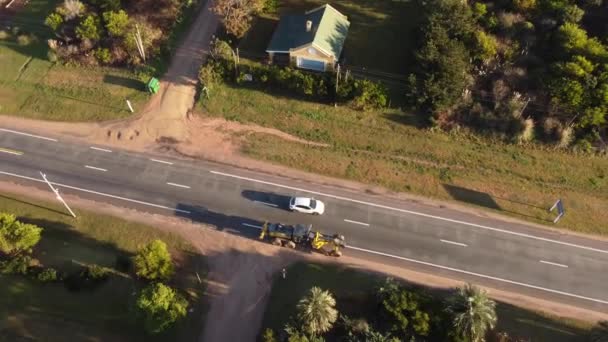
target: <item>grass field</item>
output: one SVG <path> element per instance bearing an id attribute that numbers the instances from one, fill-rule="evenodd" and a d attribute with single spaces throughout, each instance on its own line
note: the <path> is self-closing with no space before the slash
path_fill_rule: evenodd
<path id="1" fill-rule="evenodd" d="M 100 121 L 127 117 L 131 114 L 126 105 L 125 99 L 129 99 L 137 109 L 147 99 L 144 84 L 138 80 L 134 74 L 128 71 L 109 68 L 91 68 L 68 66 L 50 62 L 47 57 L 48 47 L 46 40 L 51 37 L 49 31 L 43 24 L 45 17 L 55 6 L 56 1 L 32 0 L 12 19 L 19 33 L 4 31 L 8 35 L 0 40 L 0 114 L 5 114 L 24 117 L 60 121 Z M 28 43 L 17 41 L 19 35 L 25 34 L 30 38 Z"/>
<path id="2" fill-rule="evenodd" d="M 275 279 L 263 322 L 263 328 L 272 328 L 279 332 L 290 317 L 294 315 L 297 302 L 311 287 L 318 286 L 333 293 L 337 301 L 337 308 L 340 313 L 346 314 L 352 318 L 364 318 L 371 320 L 370 314 L 373 310 L 373 302 L 369 295 L 383 278 L 379 276 L 358 272 L 351 269 L 327 265 L 300 263 L 288 268 L 286 280 L 279 277 Z M 497 330 L 507 332 L 510 336 L 532 341 L 550 341 L 571 342 L 586 341 L 586 334 L 590 326 L 586 323 L 567 320 L 521 309 L 508 304 L 497 302 L 497 313 L 498 317 Z M 430 292 L 440 297 L 445 292 L 434 292 Z"/>
<path id="3" fill-rule="evenodd" d="M 278 15 L 273 16 L 267 15 L 258 18 L 251 30 L 239 46 L 243 52 L 252 52 L 256 54 L 263 54 L 270 40 L 280 14 L 293 13 L 302 13 L 328 3 L 347 16 L 351 24 L 344 47 L 344 61 L 348 65 L 403 75 L 407 74 L 413 58 L 412 52 L 414 48 L 414 34 L 422 19 L 421 10 L 416 1 L 372 0 L 279 0 Z"/>
<path id="4" fill-rule="evenodd" d="M 454 200 L 490 209 L 519 218 L 552 225 L 553 214 L 548 214 L 547 210 L 558 197 L 563 199 L 567 213 L 557 226 L 583 232 L 608 235 L 608 159 L 600 156 L 578 155 L 540 146 L 521 146 L 506 144 L 496 140 L 456 132 L 450 133 L 435 132 L 419 127 L 415 117 L 396 109 L 371 112 L 363 112 L 269 94 L 261 91 L 219 85 L 209 100 L 204 99 L 202 105 L 207 114 L 278 129 L 304 139 L 329 144 L 329 147 L 313 147 L 283 140 L 277 137 L 260 134 L 249 136 L 243 151 L 252 157 L 312 172 L 383 186 L 396 191 L 403 191 L 445 200 Z"/>
<path id="5" fill-rule="evenodd" d="M 0 212 L 14 213 L 23 221 L 36 224 L 44 228 L 41 241 L 35 249 L 35 256 L 43 265 L 69 271 L 80 264 L 96 264 L 113 269 L 118 255 L 130 256 L 142 245 L 154 239 L 166 241 L 179 265 L 172 284 L 188 295 L 192 311 L 177 327 L 151 340 L 173 340 L 190 341 L 198 338 L 201 330 L 200 319 L 203 313 L 202 297 L 205 289 L 196 280 L 195 271 L 204 276 L 205 268 L 203 257 L 196 254 L 191 246 L 177 235 L 167 233 L 142 225 L 107 216 L 99 215 L 78 210 L 78 218 L 74 219 L 62 213 L 63 209 L 56 205 L 27 199 L 3 193 L 0 197 Z M 129 310 L 129 303 L 136 284 L 128 274 L 116 273 L 99 288 L 92 291 L 70 292 L 61 284 L 42 284 L 21 276 L 0 275 L 0 340 L 14 341 L 27 339 L 53 341 L 124 341 L 148 339 L 139 327 L 135 326 Z"/>

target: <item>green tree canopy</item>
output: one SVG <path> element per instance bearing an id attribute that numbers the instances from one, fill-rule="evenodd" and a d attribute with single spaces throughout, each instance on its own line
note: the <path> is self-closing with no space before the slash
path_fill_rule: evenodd
<path id="1" fill-rule="evenodd" d="M 314 287 L 310 289 L 309 293 L 300 300 L 297 305 L 297 318 L 302 331 L 311 336 L 315 336 L 328 331 L 331 329 L 338 316 L 338 312 L 335 308 L 336 302 L 330 291 L 320 289 L 319 287 Z"/>
<path id="2" fill-rule="evenodd" d="M 397 284 L 392 278 L 388 278 L 378 292 L 380 300 L 381 312 L 385 316 L 390 327 L 390 331 L 402 337 L 407 338 L 414 336 L 427 336 L 430 329 L 430 318 L 429 314 L 423 311 L 422 306 L 423 299 L 419 294 L 410 291 Z"/>
<path id="3" fill-rule="evenodd" d="M 76 34 L 79 39 L 89 39 L 93 41 L 98 41 L 101 37 L 100 19 L 96 15 L 90 14 L 80 23 L 76 29 Z"/>
<path id="4" fill-rule="evenodd" d="M 112 11 L 108 11 L 103 13 L 103 17 L 105 24 L 107 30 L 110 36 L 117 37 L 123 37 L 127 32 L 128 27 L 129 23 L 129 16 L 124 10 L 120 10 L 116 12 Z"/>
<path id="5" fill-rule="evenodd" d="M 16 255 L 20 253 L 29 251 L 32 248 L 40 241 L 42 229 L 36 225 L 23 223 L 17 220 L 15 215 L 4 213 L 0 213 L 0 252 L 10 255 Z"/>
<path id="6" fill-rule="evenodd" d="M 171 288 L 161 283 L 155 283 L 146 287 L 140 294 L 136 301 L 136 310 L 138 317 L 142 320 L 146 331 L 153 334 L 161 332 L 180 319 L 186 316 L 188 303 L 186 299 Z"/>
<path id="7" fill-rule="evenodd" d="M 170 278 L 175 270 L 166 244 L 160 240 L 154 240 L 140 250 L 134 258 L 134 263 L 136 274 L 140 277 L 150 280 L 166 280 Z"/>
<path id="8" fill-rule="evenodd" d="M 465 286 L 458 288 L 456 292 L 447 299 L 446 311 L 452 318 L 452 322 L 455 337 L 465 338 L 473 342 L 478 342 L 483 340 L 487 331 L 495 326 L 497 319 L 495 308 L 495 302 L 490 299 L 485 291 L 471 284 L 466 284 Z"/>
<path id="9" fill-rule="evenodd" d="M 45 21 L 45 25 L 46 25 L 52 29 L 53 31 L 57 31 L 62 24 L 63 22 L 63 17 L 59 14 L 55 12 L 53 12 L 46 17 Z"/>

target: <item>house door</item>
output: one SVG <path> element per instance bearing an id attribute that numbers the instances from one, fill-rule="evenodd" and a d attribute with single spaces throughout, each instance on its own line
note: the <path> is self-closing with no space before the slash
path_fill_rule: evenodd
<path id="1" fill-rule="evenodd" d="M 297 67 L 304 69 L 312 70 L 317 71 L 325 71 L 325 62 L 298 57 L 297 60 Z"/>

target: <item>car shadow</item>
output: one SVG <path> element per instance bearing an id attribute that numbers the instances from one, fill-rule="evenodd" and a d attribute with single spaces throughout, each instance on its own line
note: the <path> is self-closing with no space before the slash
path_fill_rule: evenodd
<path id="1" fill-rule="evenodd" d="M 292 196 L 287 196 L 270 192 L 264 192 L 252 190 L 245 190 L 240 194 L 245 198 L 254 202 L 257 202 L 271 206 L 284 210 L 289 211 L 289 202 Z"/>

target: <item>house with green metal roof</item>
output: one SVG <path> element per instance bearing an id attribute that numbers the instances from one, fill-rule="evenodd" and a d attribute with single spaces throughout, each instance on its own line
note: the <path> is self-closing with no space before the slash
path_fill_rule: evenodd
<path id="1" fill-rule="evenodd" d="M 350 24 L 347 17 L 328 4 L 314 9 L 301 14 L 285 15 L 281 17 L 266 51 L 271 62 L 281 64 L 286 63 L 299 68 L 317 71 L 333 71 L 341 55 Z"/>

